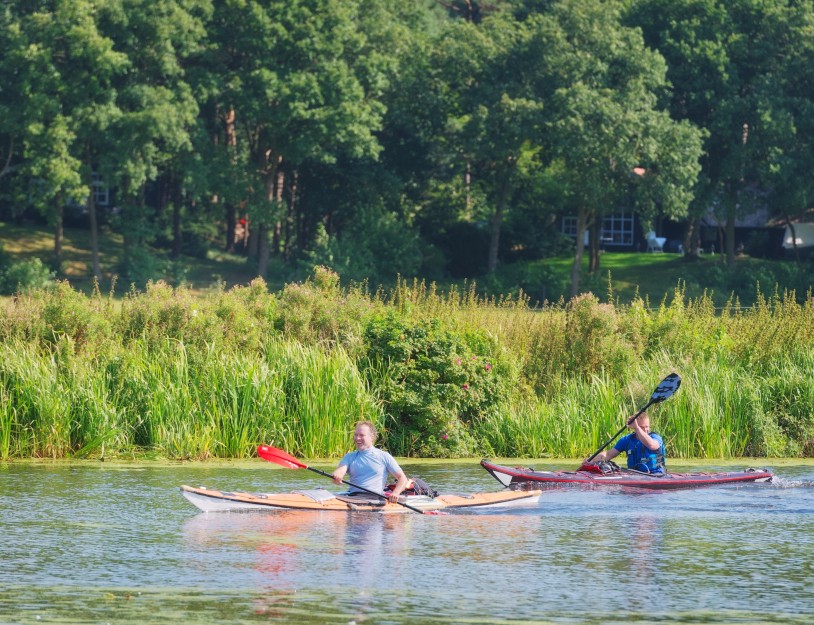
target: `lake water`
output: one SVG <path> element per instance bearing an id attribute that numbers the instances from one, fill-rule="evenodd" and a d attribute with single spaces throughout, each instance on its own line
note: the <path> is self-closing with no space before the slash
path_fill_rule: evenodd
<path id="1" fill-rule="evenodd" d="M 814 464 L 765 463 L 779 475 L 774 484 L 718 487 L 674 492 L 562 489 L 546 490 L 537 505 L 508 512 L 457 513 L 446 516 L 276 512 L 200 513 L 178 493 L 181 484 L 237 490 L 274 492 L 332 486 L 330 481 L 308 471 L 287 470 L 260 460 L 235 464 L 0 464 L 0 623 L 171 624 L 299 623 L 303 624 L 422 623 L 436 624 L 603 623 L 754 623 L 814 624 Z M 447 492 L 499 491 L 500 485 L 474 462 L 412 464 L 405 460 L 403 468 Z M 536 468 L 569 467 L 537 462 Z M 718 468 L 695 465 L 694 470 Z"/>

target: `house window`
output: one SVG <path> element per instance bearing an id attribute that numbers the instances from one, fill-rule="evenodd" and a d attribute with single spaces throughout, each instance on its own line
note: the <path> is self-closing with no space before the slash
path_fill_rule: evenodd
<path id="1" fill-rule="evenodd" d="M 628 246 L 633 245 L 634 217 L 632 214 L 618 213 L 604 218 L 601 233 L 601 242 L 606 245 L 623 246 Z"/>
<path id="2" fill-rule="evenodd" d="M 633 214 L 617 213 L 603 219 L 602 227 L 600 233 L 600 240 L 603 245 L 614 246 L 633 246 L 634 218 Z M 577 218 L 572 216 L 565 216 L 562 220 L 561 229 L 562 233 L 572 237 L 576 237 Z"/>
<path id="3" fill-rule="evenodd" d="M 95 205 L 101 207 L 107 207 L 110 203 L 110 189 L 102 180 L 100 175 L 93 171 L 92 176 L 92 191 Z"/>
<path id="4" fill-rule="evenodd" d="M 91 191 L 95 207 L 106 208 L 110 206 L 110 189 L 103 181 L 100 175 L 96 172 L 92 172 L 91 177 Z M 84 213 L 88 206 L 88 198 L 83 202 L 70 199 L 66 202 L 66 206 L 77 207 L 81 207 Z"/>

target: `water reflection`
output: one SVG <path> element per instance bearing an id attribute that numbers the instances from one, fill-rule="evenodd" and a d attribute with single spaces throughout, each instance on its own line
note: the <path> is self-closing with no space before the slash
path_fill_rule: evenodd
<path id="1" fill-rule="evenodd" d="M 398 602 L 399 584 L 410 561 L 411 537 L 415 515 L 385 515 L 365 513 L 305 512 L 292 511 L 269 513 L 225 513 L 196 515 L 184 524 L 184 539 L 190 550 L 196 553 L 217 552 L 231 561 L 248 553 L 256 584 L 262 588 L 261 597 L 255 600 L 255 613 L 277 616 L 289 611 L 296 602 L 296 594 L 301 589 L 312 585 L 316 577 L 319 587 L 332 591 L 344 591 L 340 606 L 359 623 L 382 610 L 381 595 L 392 591 L 392 602 Z M 382 586 L 389 590 L 382 594 Z"/>
<path id="2" fill-rule="evenodd" d="M 651 514 L 637 515 L 627 520 L 624 534 L 627 539 L 627 543 L 621 550 L 627 554 L 623 559 L 629 584 L 630 582 L 640 591 L 629 594 L 629 608 L 642 613 L 652 612 L 657 601 L 659 580 L 663 578 L 660 569 L 660 554 L 663 547 L 662 541 L 663 521 L 657 516 Z"/>

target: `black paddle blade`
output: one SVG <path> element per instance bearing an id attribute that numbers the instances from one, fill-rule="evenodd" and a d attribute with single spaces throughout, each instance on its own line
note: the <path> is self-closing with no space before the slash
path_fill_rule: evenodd
<path id="1" fill-rule="evenodd" d="M 678 389 L 681 383 L 681 379 L 676 373 L 672 373 L 663 380 L 655 390 L 651 398 L 651 403 L 659 403 L 671 397 Z"/>

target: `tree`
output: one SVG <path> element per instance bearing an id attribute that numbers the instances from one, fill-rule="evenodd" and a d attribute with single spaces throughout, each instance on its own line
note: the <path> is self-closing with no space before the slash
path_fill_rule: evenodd
<path id="1" fill-rule="evenodd" d="M 763 38 L 772 43 L 762 79 L 757 83 L 756 106 L 758 123 L 752 134 L 765 144 L 761 151 L 766 156 L 757 163 L 756 173 L 774 214 L 781 217 L 793 228 L 791 216 L 801 214 L 811 207 L 814 196 L 814 180 L 810 174 L 814 167 L 814 94 L 811 87 L 814 82 L 814 41 L 810 35 L 814 30 L 814 3 L 808 2 L 778 3 L 771 15 L 773 19 L 765 20 Z"/>
<path id="2" fill-rule="evenodd" d="M 141 3 L 105 3 L 99 7 L 98 23 L 101 31 L 116 43 L 116 48 L 128 57 L 128 72 L 116 77 L 112 86 L 116 94 L 116 113 L 109 122 L 106 142 L 99 152 L 100 170 L 106 180 L 116 187 L 120 202 L 120 221 L 125 243 L 124 271 L 132 280 L 148 277 L 154 258 L 143 247 L 154 239 L 156 230 L 155 208 L 147 205 L 145 198 L 148 183 L 156 180 L 166 171 L 179 182 L 186 173 L 177 169 L 193 148 L 193 137 L 197 130 L 198 105 L 184 71 L 183 60 L 198 52 L 206 34 L 205 24 L 211 9 L 209 2 L 196 0 L 149 0 Z"/>
<path id="3" fill-rule="evenodd" d="M 290 224 L 296 196 L 291 194 L 297 168 L 308 159 L 327 163 L 335 162 L 341 152 L 354 157 L 375 156 L 380 150 L 374 134 L 381 124 L 383 109 L 379 99 L 386 82 L 387 53 L 370 47 L 364 27 L 366 10 L 382 19 L 384 3 L 353 0 L 273 0 L 265 2 L 250 0 L 230 0 L 217 4 L 213 22 L 213 51 L 222 70 L 219 88 L 212 88 L 210 111 L 235 111 L 235 121 L 242 134 L 238 139 L 239 148 L 246 150 L 252 182 L 244 197 L 258 244 L 258 274 L 266 274 L 270 253 L 282 253 L 293 240 Z"/>
<path id="4" fill-rule="evenodd" d="M 527 90 L 530 68 L 522 64 L 523 42 L 526 36 L 524 25 L 506 13 L 486 17 L 479 26 L 471 22 L 459 21 L 451 24 L 435 47 L 438 53 L 436 61 L 443 88 L 446 92 L 446 131 L 443 138 L 446 157 L 455 166 L 453 171 L 464 180 L 465 189 L 464 218 L 472 220 L 488 219 L 490 236 L 486 263 L 487 273 L 493 273 L 497 265 L 502 222 L 511 203 L 518 163 L 523 156 L 534 152 L 539 133 L 537 128 L 543 103 Z"/>
<path id="5" fill-rule="evenodd" d="M 727 264 L 733 267 L 735 255 L 735 221 L 738 216 L 755 210 L 754 192 L 780 194 L 797 205 L 805 200 L 799 196 L 794 200 L 790 196 L 807 187 L 808 174 L 802 176 L 792 161 L 807 170 L 806 133 L 799 131 L 808 126 L 810 117 L 810 78 L 812 5 L 809 1 L 790 3 L 780 1 L 746 0 L 723 1 L 719 0 L 644 0 L 632 4 L 627 16 L 628 23 L 641 27 L 648 44 L 660 51 L 668 62 L 668 78 L 673 86 L 670 109 L 677 119 L 686 119 L 707 131 L 699 187 L 692 211 L 695 224 L 712 206 L 723 224 Z M 697 250 L 697 235 L 687 249 Z"/>
<path id="6" fill-rule="evenodd" d="M 631 172 L 638 167 L 645 168 L 647 181 L 639 208 L 652 211 L 658 203 L 660 210 L 674 216 L 683 215 L 691 198 L 691 187 L 698 170 L 697 160 L 700 155 L 700 134 L 688 124 L 676 124 L 659 105 L 659 95 L 665 90 L 665 63 L 659 55 L 646 47 L 639 31 L 620 25 L 622 3 L 615 2 L 563 0 L 552 5 L 550 13 L 528 17 L 535 25 L 535 35 L 528 49 L 539 68 L 537 92 L 545 95 L 547 105 L 541 154 L 560 175 L 562 192 L 577 216 L 577 235 L 571 281 L 571 295 L 578 294 L 583 248 L 583 231 L 589 229 L 592 254 L 590 270 L 599 269 L 598 234 L 602 216 L 617 211 L 632 190 L 636 192 L 640 185 L 632 184 Z"/>
<path id="7" fill-rule="evenodd" d="M 99 37 L 94 28 L 92 4 L 86 1 L 55 0 L 35 3 L 14 2 L 6 7 L 4 40 L 8 46 L 3 64 L 12 79 L 9 83 L 16 97 L 13 105 L 16 111 L 8 117 L 17 127 L 9 130 L 9 150 L 18 141 L 23 157 L 20 166 L 22 177 L 29 181 L 29 197 L 54 228 L 54 262 L 58 267 L 61 260 L 63 207 L 67 201 L 84 202 L 89 192 L 90 173 L 88 167 L 83 177 L 83 152 L 79 134 L 85 119 L 92 116 L 100 95 L 94 88 L 94 79 L 104 81 L 110 67 L 120 62 L 120 58 L 108 55 L 110 46 Z"/>

